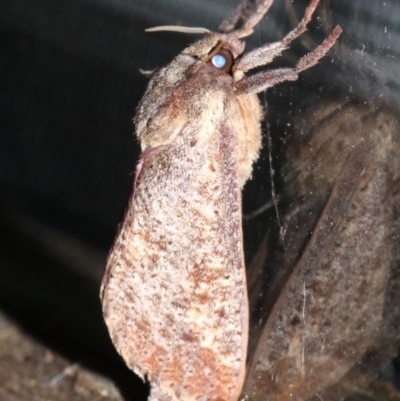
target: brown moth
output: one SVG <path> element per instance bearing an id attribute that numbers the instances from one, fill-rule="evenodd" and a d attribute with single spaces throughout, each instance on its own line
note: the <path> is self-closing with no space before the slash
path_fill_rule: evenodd
<path id="1" fill-rule="evenodd" d="M 142 377 L 147 377 L 151 383 L 150 401 L 196 400 L 211 401 L 237 401 L 244 381 L 248 333 L 248 307 L 241 227 L 241 189 L 251 174 L 253 162 L 257 159 L 261 145 L 260 125 L 262 110 L 256 94 L 281 82 L 296 80 L 300 72 L 313 66 L 329 51 L 342 31 L 337 26 L 321 45 L 300 59 L 294 67 L 265 70 L 249 76 L 244 75 L 250 70 L 267 64 L 284 51 L 292 41 L 305 31 L 319 0 L 311 1 L 300 24 L 279 42 L 268 44 L 244 54 L 244 43 L 240 39 L 248 36 L 272 4 L 272 0 L 257 1 L 247 0 L 220 27 L 221 33 L 214 33 L 201 29 L 182 29 L 187 32 L 205 33 L 204 38 L 185 49 L 170 63 L 153 74 L 135 117 L 136 132 L 143 151 L 138 164 L 133 192 L 121 227 L 108 259 L 101 290 L 104 317 L 113 342 L 129 367 Z"/>

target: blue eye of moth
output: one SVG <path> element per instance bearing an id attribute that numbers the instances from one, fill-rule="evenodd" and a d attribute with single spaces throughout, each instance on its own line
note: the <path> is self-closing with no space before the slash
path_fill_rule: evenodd
<path id="1" fill-rule="evenodd" d="M 221 69 L 225 67 L 227 63 L 227 60 L 225 56 L 221 54 L 217 54 L 213 56 L 211 60 L 212 64 L 217 68 Z"/>
<path id="2" fill-rule="evenodd" d="M 232 54 L 229 50 L 225 49 L 222 49 L 219 51 L 211 57 L 210 62 L 217 69 L 227 73 L 231 73 L 230 72 L 234 63 L 234 58 Z"/>

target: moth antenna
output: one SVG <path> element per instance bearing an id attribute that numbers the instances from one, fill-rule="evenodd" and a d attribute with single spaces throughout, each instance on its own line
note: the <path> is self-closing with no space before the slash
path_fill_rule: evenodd
<path id="1" fill-rule="evenodd" d="M 191 34 L 203 34 L 211 32 L 208 29 L 200 27 L 188 27 L 169 25 L 165 25 L 167 26 L 159 26 L 145 29 L 145 32 L 158 32 L 167 31 L 184 33 Z"/>

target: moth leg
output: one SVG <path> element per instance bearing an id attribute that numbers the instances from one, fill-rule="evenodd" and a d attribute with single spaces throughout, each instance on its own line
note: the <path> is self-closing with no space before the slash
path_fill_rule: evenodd
<path id="1" fill-rule="evenodd" d="M 251 35 L 253 32 L 254 28 L 267 12 L 272 4 L 274 0 L 264 0 L 260 1 L 252 0 L 244 0 L 232 13 L 232 14 L 221 23 L 219 27 L 220 32 L 227 33 L 233 33 L 236 38 L 242 38 Z"/>
<path id="2" fill-rule="evenodd" d="M 320 0 L 312 0 L 305 11 L 304 17 L 299 24 L 280 41 L 266 44 L 244 55 L 236 66 L 236 69 L 245 72 L 257 67 L 268 64 L 273 61 L 274 58 L 281 55 L 282 52 L 287 49 L 290 43 L 305 32 L 315 10 Z"/>
<path id="3" fill-rule="evenodd" d="M 222 21 L 219 27 L 219 31 L 223 33 L 229 33 L 235 30 L 240 28 L 244 23 L 246 19 L 250 12 L 251 7 L 255 0 L 245 0 L 240 4 L 233 10 L 229 16 Z"/>
<path id="4" fill-rule="evenodd" d="M 295 67 L 293 68 L 289 68 L 275 69 L 263 71 L 248 77 L 246 77 L 236 83 L 235 87 L 238 94 L 258 93 L 278 84 L 282 82 L 297 80 L 299 73 L 317 64 L 320 59 L 326 55 L 326 54 L 334 44 L 342 31 L 340 27 L 336 26 L 326 40 L 313 51 L 300 58 Z"/>

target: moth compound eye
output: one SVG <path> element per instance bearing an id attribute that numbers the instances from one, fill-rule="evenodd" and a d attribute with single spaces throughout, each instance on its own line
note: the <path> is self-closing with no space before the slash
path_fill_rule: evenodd
<path id="1" fill-rule="evenodd" d="M 232 53 L 226 50 L 220 50 L 220 51 L 211 57 L 211 64 L 215 67 L 220 70 L 228 73 L 231 69 L 234 61 Z"/>
<path id="2" fill-rule="evenodd" d="M 227 63 L 227 61 L 224 55 L 218 54 L 214 56 L 213 55 L 212 61 L 211 59 L 213 65 L 218 68 L 221 69 L 225 67 Z"/>

